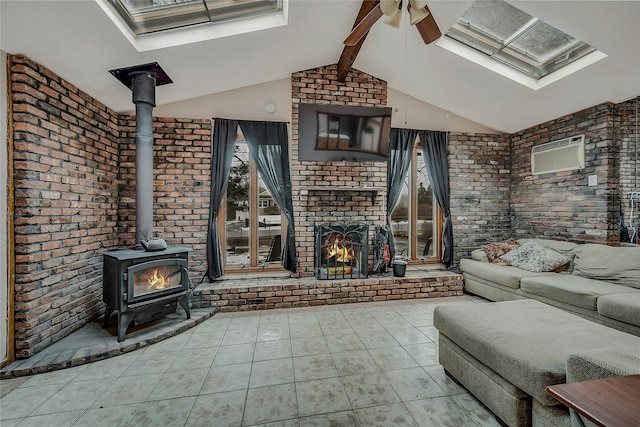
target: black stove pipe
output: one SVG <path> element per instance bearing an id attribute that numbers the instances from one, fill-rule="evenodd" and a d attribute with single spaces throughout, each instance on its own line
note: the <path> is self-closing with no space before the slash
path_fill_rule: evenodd
<path id="1" fill-rule="evenodd" d="M 149 72 L 141 72 L 134 75 L 132 79 L 132 100 L 136 107 L 136 133 L 135 137 L 136 155 L 136 245 L 152 237 L 153 223 L 153 118 L 152 113 L 155 103 L 156 74 Z"/>

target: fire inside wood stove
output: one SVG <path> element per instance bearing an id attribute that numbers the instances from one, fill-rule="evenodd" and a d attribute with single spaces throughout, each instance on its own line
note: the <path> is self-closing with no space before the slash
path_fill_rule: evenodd
<path id="1" fill-rule="evenodd" d="M 315 227 L 315 269 L 316 279 L 367 278 L 368 273 L 368 226 L 363 224 L 324 224 Z"/>
<path id="2" fill-rule="evenodd" d="M 148 268 L 134 273 L 134 296 L 141 296 L 147 293 L 152 293 L 159 290 L 182 286 L 181 285 L 181 279 L 182 265 L 175 265 L 171 266 L 162 266 L 155 268 Z"/>

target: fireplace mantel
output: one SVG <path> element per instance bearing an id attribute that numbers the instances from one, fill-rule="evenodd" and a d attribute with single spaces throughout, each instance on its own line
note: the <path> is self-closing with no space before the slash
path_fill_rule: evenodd
<path id="1" fill-rule="evenodd" d="M 330 192 L 369 192 L 376 193 L 386 189 L 382 187 L 372 186 L 352 187 L 330 186 L 314 186 L 308 188 L 308 191 L 312 191 L 321 192 L 325 191 Z"/>

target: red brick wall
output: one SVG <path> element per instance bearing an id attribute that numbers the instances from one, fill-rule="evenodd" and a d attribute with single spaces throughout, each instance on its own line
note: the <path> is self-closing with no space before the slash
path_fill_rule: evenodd
<path id="1" fill-rule="evenodd" d="M 511 200 L 512 234 L 517 237 L 543 237 L 582 242 L 595 242 L 602 243 L 618 241 L 616 220 L 618 216 L 614 208 L 614 199 L 619 188 L 619 171 L 617 166 L 619 155 L 619 140 L 614 139 L 614 130 L 617 119 L 617 107 L 608 103 L 595 106 L 522 131 L 511 135 L 512 145 L 512 193 Z M 585 133 L 585 169 L 537 175 L 531 175 L 530 159 L 531 148 L 537 145 Z M 591 175 L 597 175 L 598 185 L 589 187 L 587 178 Z"/>
<path id="2" fill-rule="evenodd" d="M 511 223 L 509 215 L 509 203 L 511 191 L 510 159 L 511 149 L 508 135 L 490 134 L 471 134 L 451 132 L 449 136 L 449 159 L 450 199 L 454 239 L 454 257 L 457 263 L 460 258 L 469 256 L 470 251 L 487 242 L 507 239 L 511 234 Z"/>
<path id="3" fill-rule="evenodd" d="M 15 324 L 16 358 L 26 358 L 71 333 L 102 313 L 102 253 L 114 248 L 134 245 L 135 230 L 135 117 L 120 116 L 47 69 L 25 58 L 13 57 L 12 71 L 15 190 L 16 219 L 15 224 L 16 248 Z M 207 120 L 154 118 L 154 231 L 172 245 L 191 246 L 190 267 L 192 280 L 199 281 L 206 269 L 205 243 L 209 201 L 210 173 L 211 121 Z"/>
<path id="4" fill-rule="evenodd" d="M 169 245 L 187 246 L 193 249 L 189 256 L 190 260 L 190 274 L 193 281 L 200 281 L 206 270 L 206 242 L 211 180 L 211 120 L 163 118 L 154 118 L 153 126 L 154 148 L 154 219 L 153 226 L 154 234 L 166 240 Z M 119 173 L 121 182 L 120 199 L 118 206 L 118 229 L 121 246 L 131 246 L 135 244 L 135 116 L 120 116 L 120 143 Z"/>
<path id="5" fill-rule="evenodd" d="M 469 255 L 470 251 L 488 241 L 502 240 L 508 237 L 543 237 L 581 242 L 617 243 L 619 239 L 619 200 L 622 199 L 624 216 L 628 219 L 628 193 L 639 186 L 637 155 L 638 128 L 636 124 L 636 115 L 640 105 L 640 97 L 618 104 L 603 104 L 532 127 L 510 135 L 471 135 L 452 132 L 449 137 L 450 186 L 456 260 Z M 530 155 L 532 146 L 585 133 L 586 166 L 584 170 L 531 176 Z M 598 175 L 598 186 L 588 187 L 588 175 Z"/>
<path id="6" fill-rule="evenodd" d="M 348 162 L 320 162 L 298 161 L 298 104 L 303 103 L 364 106 L 385 106 L 387 101 L 387 84 L 383 81 L 354 69 L 350 71 L 344 83 L 337 82 L 337 65 L 332 65 L 298 72 L 292 74 L 292 87 L 291 160 L 292 187 L 299 274 L 303 276 L 314 275 L 314 225 L 323 223 L 348 222 L 361 222 L 369 225 L 369 241 L 373 240 L 374 226 L 385 224 L 386 200 L 384 196 L 385 191 L 369 193 L 348 191 L 352 188 L 366 185 L 386 188 L 387 163 L 383 162 L 352 163 Z M 317 187 L 330 187 L 332 192 Z"/>
<path id="7" fill-rule="evenodd" d="M 23 57 L 14 57 L 11 72 L 15 184 L 15 254 L 15 334 L 17 359 L 28 357 L 79 328 L 97 315 L 102 308 L 102 253 L 118 244 L 117 227 L 117 141 L 118 125 L 115 113 L 45 68 Z"/>

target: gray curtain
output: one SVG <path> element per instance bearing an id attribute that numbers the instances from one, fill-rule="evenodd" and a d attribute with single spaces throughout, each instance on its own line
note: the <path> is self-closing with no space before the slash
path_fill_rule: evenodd
<path id="1" fill-rule="evenodd" d="M 425 164 L 434 195 L 440 208 L 444 215 L 444 219 L 442 239 L 442 252 L 441 261 L 447 268 L 453 264 L 453 231 L 451 219 L 450 204 L 450 197 L 447 148 L 448 144 L 448 133 L 439 131 L 420 131 L 419 135 L 421 142 Z"/>
<path id="2" fill-rule="evenodd" d="M 388 242 L 391 258 L 395 257 L 395 245 L 391 223 L 390 216 L 400 197 L 402 188 L 410 165 L 413 150 L 418 132 L 416 130 L 392 128 L 390 134 L 390 144 L 388 165 L 387 186 L 387 216 Z"/>
<path id="3" fill-rule="evenodd" d="M 286 237 L 282 246 L 281 259 L 284 268 L 295 273 L 297 264 L 292 197 L 288 147 L 288 136 L 286 123 L 277 122 L 239 121 L 239 125 L 246 139 L 252 159 L 256 162 L 257 168 L 265 185 L 287 219 Z"/>
<path id="4" fill-rule="evenodd" d="M 207 275 L 210 281 L 224 274 L 220 237 L 217 226 L 217 220 L 222 201 L 225 196 L 236 142 L 238 122 L 236 120 L 214 119 L 211 168 L 211 189 L 206 248 L 207 260 Z"/>

